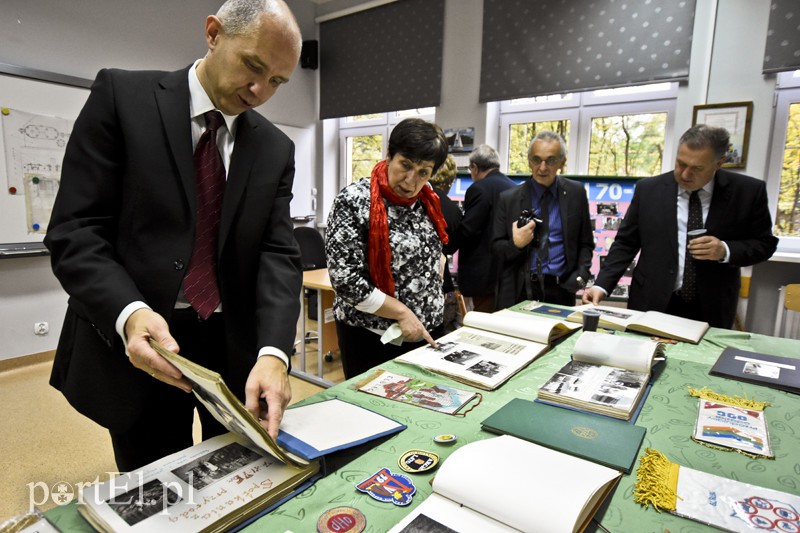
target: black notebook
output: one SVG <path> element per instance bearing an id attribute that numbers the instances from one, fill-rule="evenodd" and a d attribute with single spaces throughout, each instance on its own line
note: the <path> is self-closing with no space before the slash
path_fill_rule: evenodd
<path id="1" fill-rule="evenodd" d="M 753 352 L 727 347 L 722 353 L 709 372 L 710 375 L 720 376 L 766 386 L 793 393 L 800 394 L 800 359 Z"/>

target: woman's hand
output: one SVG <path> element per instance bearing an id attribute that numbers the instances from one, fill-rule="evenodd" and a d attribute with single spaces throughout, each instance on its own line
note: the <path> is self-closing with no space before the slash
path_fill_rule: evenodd
<path id="1" fill-rule="evenodd" d="M 386 295 L 384 302 L 379 309 L 375 311 L 376 315 L 396 321 L 400 327 L 404 340 L 411 342 L 415 342 L 425 339 L 432 347 L 437 347 L 436 343 L 412 310 L 402 302 L 393 297 Z"/>
<path id="2" fill-rule="evenodd" d="M 407 307 L 405 305 L 406 311 L 397 321 L 403 334 L 403 339 L 413 342 L 423 340 L 427 341 L 431 346 L 436 347 L 437 345 L 423 325 L 412 311 Z"/>

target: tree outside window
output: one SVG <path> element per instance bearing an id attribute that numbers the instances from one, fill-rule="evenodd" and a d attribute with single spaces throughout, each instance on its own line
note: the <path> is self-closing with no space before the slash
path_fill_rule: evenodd
<path id="1" fill-rule="evenodd" d="M 783 158 L 781 168 L 781 177 L 774 233 L 779 236 L 800 236 L 800 102 L 790 104 L 786 136 L 786 141 L 783 151 Z"/>
<path id="2" fill-rule="evenodd" d="M 666 127 L 667 113 L 647 113 L 643 114 L 597 117 L 592 119 L 588 174 L 600 176 L 628 176 L 643 177 L 661 174 Z"/>
<path id="3" fill-rule="evenodd" d="M 570 120 L 556 120 L 552 121 L 547 121 L 509 124 L 509 158 L 508 173 L 513 174 L 517 173 L 524 174 L 530 174 L 530 167 L 528 161 L 528 151 L 531 141 L 539 132 L 548 130 L 558 133 L 567 141 L 570 127 Z"/>
<path id="4" fill-rule="evenodd" d="M 349 169 L 350 175 L 347 183 L 351 183 L 365 177 L 370 177 L 373 168 L 382 158 L 382 134 L 371 135 L 347 137 L 347 154 L 349 154 L 350 162 Z"/>

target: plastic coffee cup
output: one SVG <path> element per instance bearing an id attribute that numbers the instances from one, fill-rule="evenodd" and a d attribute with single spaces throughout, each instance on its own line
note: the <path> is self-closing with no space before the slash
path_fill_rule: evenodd
<path id="1" fill-rule="evenodd" d="M 706 234 L 707 232 L 706 228 L 702 228 L 700 229 L 692 230 L 687 232 L 687 235 L 688 241 L 691 241 Z"/>
<path id="2" fill-rule="evenodd" d="M 601 313 L 595 310 L 591 309 L 587 309 L 582 312 L 583 318 L 583 331 L 596 331 L 598 326 Z"/>

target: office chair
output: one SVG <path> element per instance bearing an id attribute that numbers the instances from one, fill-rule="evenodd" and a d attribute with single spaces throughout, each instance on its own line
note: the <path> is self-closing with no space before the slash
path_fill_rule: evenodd
<path id="1" fill-rule="evenodd" d="M 787 338 L 800 339 L 800 284 L 789 284 L 779 288 L 779 300 L 777 309 L 774 336 Z"/>
<path id="2" fill-rule="evenodd" d="M 309 227 L 296 227 L 293 231 L 295 239 L 300 247 L 302 268 L 304 271 L 324 268 L 327 266 L 324 246 L 324 240 L 320 232 L 313 228 Z M 308 302 L 307 309 L 309 319 L 314 320 L 318 320 L 317 311 L 317 305 L 318 291 L 314 289 L 304 289 L 304 295 Z M 304 338 L 306 343 L 318 341 L 318 336 L 310 332 L 306 332 Z"/>

